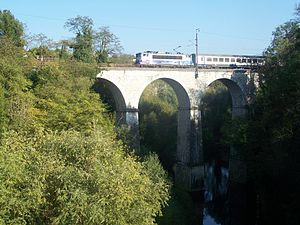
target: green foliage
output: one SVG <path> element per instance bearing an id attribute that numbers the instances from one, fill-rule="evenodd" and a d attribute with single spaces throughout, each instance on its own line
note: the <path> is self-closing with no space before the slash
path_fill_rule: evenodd
<path id="1" fill-rule="evenodd" d="M 121 53 L 123 49 L 117 36 L 112 33 L 107 26 L 102 26 L 95 32 L 94 39 L 94 46 L 95 44 L 97 62 L 100 63 L 107 63 L 108 61 L 108 57 L 113 55 L 117 55 Z"/>
<path id="2" fill-rule="evenodd" d="M 59 58 L 62 59 L 66 60 L 67 59 L 71 58 L 70 55 L 71 57 L 71 52 L 69 51 L 70 41 L 66 40 L 62 40 L 58 43 L 59 45 L 59 49 L 57 45 L 56 51 L 58 52 L 58 54 Z"/>
<path id="3" fill-rule="evenodd" d="M 105 111 L 105 107 L 101 103 L 97 94 L 92 92 L 90 88 L 93 83 L 88 76 L 90 76 L 89 71 L 85 71 L 85 76 L 80 74 L 86 67 L 86 65 L 79 63 L 72 63 L 72 68 L 70 64 L 54 65 L 49 64 L 42 67 L 37 68 L 31 72 L 30 77 L 33 83 L 33 91 L 39 100 L 36 104 L 36 110 L 34 114 L 36 117 L 36 121 L 46 128 L 49 129 L 58 131 L 72 129 L 88 132 L 98 126 L 103 126 L 107 127 L 112 126 L 107 123 L 107 120 L 100 116 Z M 95 72 L 92 68 L 90 72 Z"/>
<path id="4" fill-rule="evenodd" d="M 263 121 L 270 126 L 272 135 L 271 138 L 272 143 L 286 139 L 290 139 L 298 130 L 299 120 L 299 115 L 300 95 L 299 91 L 300 79 L 299 75 L 300 69 L 299 65 L 300 55 L 300 29 L 298 24 L 294 24 L 293 29 L 289 29 L 289 24 L 285 24 L 284 27 L 287 27 L 288 33 L 284 35 L 279 34 L 274 37 L 273 43 L 278 43 L 271 49 L 276 49 L 281 48 L 283 52 L 287 52 L 283 56 L 279 53 L 275 53 L 274 56 L 269 56 L 265 69 L 261 78 L 261 94 L 259 99 L 259 103 L 263 114 Z M 271 50 L 266 53 L 272 52 Z"/>
<path id="5" fill-rule="evenodd" d="M 152 157 L 142 164 L 138 163 L 134 157 L 124 155 L 121 145 L 116 142 L 113 135 L 105 131 L 96 130 L 90 135 L 83 135 L 78 132 L 70 131 L 59 133 L 41 133 L 26 137 L 13 132 L 8 133 L 1 143 L 0 160 L 0 203 L 0 217 L 5 224 L 106 224 L 154 224 L 155 216 L 161 211 L 161 207 L 165 204 L 168 198 L 168 185 L 165 181 L 165 174 L 158 166 L 157 158 Z"/>
<path id="6" fill-rule="evenodd" d="M 28 71 L 30 65 L 30 61 L 25 57 L 26 54 L 23 49 L 18 47 L 9 39 L 2 38 L 4 39 L 0 39 L 0 53 L 2 57 L 0 59 L 0 71 L 1 109 L 1 117 L 2 129 L 6 129 L 8 128 L 17 130 L 26 129 L 31 120 L 30 111 L 34 97 L 30 91 L 30 81 L 24 76 Z"/>
<path id="7" fill-rule="evenodd" d="M 203 146 L 205 150 L 204 155 L 206 161 L 209 161 L 218 157 L 222 158 L 221 153 L 228 151 L 228 147 L 232 140 L 226 140 L 226 137 L 224 136 L 225 126 L 231 129 L 230 123 L 231 119 L 231 97 L 229 92 L 225 86 L 220 82 L 217 81 L 212 84 L 204 94 L 201 104 L 201 112 L 203 136 Z M 231 132 L 227 133 L 231 135 Z"/>
<path id="8" fill-rule="evenodd" d="M 269 220 L 274 211 L 283 213 L 281 218 L 275 217 L 277 221 L 283 223 L 285 219 L 288 224 L 296 224 L 300 217 L 295 217 L 296 211 L 295 205 L 299 207 L 300 197 L 298 191 L 300 187 L 300 181 L 293 179 L 291 175 L 300 173 L 300 168 L 299 164 L 300 160 L 299 148 L 300 140 L 300 91 L 300 33 L 299 24 L 292 23 L 288 23 L 279 28 L 281 29 L 286 28 L 287 32 L 283 33 L 275 34 L 273 43 L 277 43 L 270 49 L 280 49 L 280 51 L 275 51 L 274 55 L 269 56 L 265 69 L 261 78 L 262 87 L 258 101 L 260 113 L 258 119 L 263 130 L 264 134 L 260 140 L 262 146 L 259 150 L 256 157 L 261 164 L 263 156 L 267 155 L 267 176 L 270 183 L 276 183 L 279 194 L 271 191 L 271 187 L 264 182 L 260 183 L 261 188 L 271 192 L 265 195 L 267 199 L 265 210 Z M 286 185 L 282 185 L 282 182 L 288 183 L 291 188 L 287 190 Z M 284 193 L 289 193 L 284 199 L 279 197 Z M 272 199 L 276 199 L 276 208 L 274 203 Z M 285 208 L 284 212 L 279 208 Z M 293 24 L 292 29 L 289 24 Z"/>
<path id="9" fill-rule="evenodd" d="M 159 225 L 173 225 L 194 224 L 199 224 L 199 220 L 195 219 L 197 218 L 199 219 L 199 215 L 195 215 L 195 206 L 193 202 L 192 196 L 187 192 L 184 190 L 177 188 L 173 185 L 171 192 L 171 197 L 169 201 L 168 206 L 164 208 L 163 212 L 163 216 L 157 218 L 157 221 Z M 199 208 L 199 213 L 201 212 Z"/>
<path id="10" fill-rule="evenodd" d="M 34 57 L 38 59 L 42 62 L 45 61 L 50 58 L 54 58 L 56 54 L 57 55 L 55 51 L 51 50 L 54 44 L 52 40 L 46 37 L 44 34 L 41 33 L 34 35 L 32 35 L 28 38 L 28 42 L 30 42 L 30 44 L 27 44 L 31 46 L 30 51 L 33 55 Z"/>
<path id="11" fill-rule="evenodd" d="M 110 56 L 122 54 L 121 53 L 123 49 L 117 36 L 112 33 L 107 26 L 100 27 L 97 31 L 93 29 L 93 20 L 88 17 L 77 16 L 77 17 L 70 19 L 66 22 L 65 27 L 76 34 L 76 37 L 70 42 L 64 43 L 73 49 L 73 57 L 78 60 L 87 63 L 91 63 L 96 61 L 98 63 L 110 63 Z M 65 53 L 64 49 L 62 48 L 60 53 Z"/>
<path id="12" fill-rule="evenodd" d="M 78 60 L 83 62 L 88 63 L 94 62 L 93 47 L 93 29 L 92 31 L 93 22 L 91 18 L 84 16 L 85 17 L 79 16 L 76 17 L 71 19 L 70 19 L 66 22 L 65 27 L 76 34 L 76 36 L 73 43 L 70 47 L 74 49 L 73 54 L 74 58 Z"/>
<path id="13" fill-rule="evenodd" d="M 139 107 L 140 109 L 140 124 L 141 140 L 141 144 L 149 148 L 153 151 L 157 153 L 164 167 L 170 172 L 172 172 L 172 168 L 176 160 L 176 153 L 177 131 L 177 99 L 175 93 L 169 85 L 164 82 L 159 80 L 154 82 L 147 87 L 142 96 Z"/>
<path id="14" fill-rule="evenodd" d="M 265 53 L 266 59 L 266 63 L 260 75 L 259 79 L 260 87 L 256 103 L 254 106 L 255 112 L 253 121 L 239 123 L 232 134 L 239 133 L 238 143 L 246 146 L 246 154 L 248 162 L 248 172 L 249 176 L 255 183 L 261 200 L 260 203 L 261 224 L 299 224 L 299 216 L 297 212 L 299 208 L 300 197 L 299 193 L 300 183 L 298 178 L 300 173 L 300 155 L 299 151 L 300 139 L 300 76 L 300 34 L 299 19 L 296 20 L 292 20 L 278 27 L 274 33 L 274 37 L 270 46 Z M 299 16 L 299 6 L 297 12 Z"/>
<path id="15" fill-rule="evenodd" d="M 97 63 L 108 63 L 109 61 L 109 56 L 107 52 L 108 51 L 103 50 L 101 51 L 96 51 L 96 59 Z"/>
<path id="16" fill-rule="evenodd" d="M 132 65 L 133 63 L 133 61 L 135 57 L 132 55 L 126 54 L 123 54 L 119 55 L 112 55 L 111 59 L 110 59 L 112 63 L 119 65 Z"/>
<path id="17" fill-rule="evenodd" d="M 238 150 L 239 157 L 240 157 L 245 160 L 247 157 L 247 153 L 249 141 L 248 133 L 249 131 L 249 121 L 246 119 L 240 118 L 236 118 L 234 119 L 225 121 L 221 129 L 222 137 L 221 141 L 222 145 L 229 147 L 230 146 L 232 152 L 232 148 Z"/>
<path id="18" fill-rule="evenodd" d="M 8 121 L 8 117 L 7 113 L 8 113 L 6 109 L 7 108 L 6 105 L 7 104 L 6 100 L 4 96 L 4 90 L 2 86 L 0 86 L 0 138 L 1 140 L 1 135 L 5 130 L 7 127 Z"/>
<path id="19" fill-rule="evenodd" d="M 106 109 L 99 97 L 92 89 L 95 79 L 95 75 L 99 73 L 99 69 L 94 63 L 86 64 L 87 58 L 77 58 L 81 61 L 63 60 L 42 63 L 37 62 L 24 49 L 17 46 L 13 40 L 7 37 L 0 37 L 0 44 L 0 159 L 0 224 L 134 224 L 141 225 L 155 224 L 155 218 L 160 215 L 169 198 L 169 183 L 166 179 L 166 175 L 159 163 L 157 156 L 151 154 L 142 162 L 137 158 L 129 153 L 128 148 L 118 139 Z M 79 18 L 79 20 L 69 21 L 69 27 L 83 31 L 82 36 L 89 35 L 89 20 L 85 18 Z"/>
<path id="20" fill-rule="evenodd" d="M 153 189 L 153 191 L 158 193 L 158 194 L 163 196 L 165 192 L 168 192 L 170 184 L 166 182 L 168 178 L 166 173 L 161 165 L 161 164 L 158 158 L 158 155 L 154 153 L 149 153 L 145 158 L 143 164 L 145 170 L 148 175 L 153 183 L 153 185 L 151 189 Z M 153 201 L 153 204 L 156 204 L 158 208 L 159 206 L 158 202 L 159 203 L 164 205 L 168 199 L 168 197 L 161 202 Z"/>
<path id="21" fill-rule="evenodd" d="M 11 40 L 14 44 L 16 46 L 20 47 L 24 46 L 25 41 L 24 41 L 23 37 L 24 33 L 24 29 L 22 23 L 17 20 L 11 13 L 9 10 L 5 10 L 1 11 L 0 9 L 0 38 L 6 38 Z"/>
<path id="22" fill-rule="evenodd" d="M 274 34 L 274 39 L 270 47 L 266 53 L 267 57 L 267 62 L 260 79 L 261 87 L 260 92 L 258 97 L 257 118 L 260 122 L 265 134 L 262 138 L 263 140 L 263 144 L 262 149 L 269 151 L 271 155 L 275 156 L 275 160 L 277 154 L 281 155 L 278 159 L 284 160 L 292 156 L 297 156 L 300 130 L 299 131 L 300 119 L 299 115 L 300 98 L 300 94 L 299 90 L 300 86 L 300 63 L 300 31 L 299 24 L 295 22 L 288 22 L 278 28 Z"/>

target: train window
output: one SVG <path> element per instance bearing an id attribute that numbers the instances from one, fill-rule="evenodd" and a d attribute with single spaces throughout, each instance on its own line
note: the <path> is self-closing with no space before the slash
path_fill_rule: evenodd
<path id="1" fill-rule="evenodd" d="M 247 59 L 247 63 L 251 63 L 251 59 Z"/>
<path id="2" fill-rule="evenodd" d="M 204 57 L 201 57 L 201 61 L 204 61 Z"/>
<path id="3" fill-rule="evenodd" d="M 155 59 L 167 59 L 178 60 L 182 60 L 182 56 L 179 56 L 175 55 L 177 56 L 171 55 L 153 55 L 152 58 Z"/>
<path id="4" fill-rule="evenodd" d="M 253 59 L 253 63 L 257 63 L 257 59 Z"/>
<path id="5" fill-rule="evenodd" d="M 224 62 L 224 58 L 219 58 L 219 62 Z"/>
<path id="6" fill-rule="evenodd" d="M 207 60 L 208 61 L 212 61 L 212 58 L 208 57 Z"/>
<path id="7" fill-rule="evenodd" d="M 229 62 L 229 58 L 225 58 L 225 62 Z"/>
<path id="8" fill-rule="evenodd" d="M 218 60 L 218 58 L 213 58 L 213 62 L 217 62 Z"/>
<path id="9" fill-rule="evenodd" d="M 246 59 L 242 59 L 242 63 L 246 63 Z"/>
<path id="10" fill-rule="evenodd" d="M 241 58 L 237 58 L 236 61 L 236 62 L 241 63 L 242 59 L 241 61 Z"/>
<path id="11" fill-rule="evenodd" d="M 235 62 L 235 58 L 231 58 L 231 62 Z"/>

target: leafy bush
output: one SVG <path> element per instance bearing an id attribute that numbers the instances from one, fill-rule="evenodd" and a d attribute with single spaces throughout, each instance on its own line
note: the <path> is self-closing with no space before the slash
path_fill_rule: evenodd
<path id="1" fill-rule="evenodd" d="M 7 224 L 142 224 L 148 225 L 155 223 L 155 217 L 161 212 L 162 206 L 167 203 L 169 186 L 165 179 L 165 174 L 159 164 L 157 157 L 151 156 L 143 164 L 139 163 L 135 157 L 128 155 L 124 155 L 122 145 L 115 140 L 114 135 L 104 131 L 96 131 L 90 135 L 84 135 L 76 131 L 66 131 L 59 134 L 42 132 L 33 136 L 26 137 L 14 132 L 7 133 L 2 140 L 0 151 L 0 222 Z"/>

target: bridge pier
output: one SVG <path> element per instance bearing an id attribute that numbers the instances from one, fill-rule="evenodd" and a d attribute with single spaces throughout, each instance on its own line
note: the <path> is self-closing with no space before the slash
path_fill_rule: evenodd
<path id="1" fill-rule="evenodd" d="M 140 139 L 139 128 L 139 124 L 138 109 L 134 108 L 127 108 L 126 111 L 126 121 L 128 126 L 130 130 L 130 132 L 132 139 L 132 147 L 137 151 L 139 151 L 140 147 Z"/>
<path id="2" fill-rule="evenodd" d="M 200 110 L 196 106 L 191 108 L 178 108 L 178 121 L 177 154 L 177 161 L 175 175 L 175 181 L 178 186 L 189 191 L 198 191 L 203 189 L 204 169 L 203 158 L 202 135 Z"/>
<path id="3" fill-rule="evenodd" d="M 128 132 L 129 130 L 129 138 L 130 142 L 129 145 L 134 149 L 137 151 L 139 151 L 140 147 L 140 143 L 139 124 L 138 113 L 138 109 L 134 108 L 127 108 L 124 110 L 120 111 L 116 111 L 116 125 L 120 127 L 125 126 L 125 128 Z"/>
<path id="4" fill-rule="evenodd" d="M 245 184 L 247 181 L 247 165 L 243 156 L 241 152 L 243 152 L 242 151 L 233 146 L 230 147 L 229 164 L 229 172 L 230 176 L 229 177 L 230 181 L 234 183 Z M 248 109 L 246 105 L 233 105 L 232 108 L 232 118 L 246 118 L 248 113 Z"/>
<path id="5" fill-rule="evenodd" d="M 240 106 L 233 105 L 232 108 L 232 118 L 246 118 L 246 117 L 248 113 L 248 109 L 246 105 Z"/>

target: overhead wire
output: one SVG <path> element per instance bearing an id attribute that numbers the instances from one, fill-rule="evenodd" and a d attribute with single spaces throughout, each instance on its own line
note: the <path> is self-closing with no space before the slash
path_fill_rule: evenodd
<path id="1" fill-rule="evenodd" d="M 103 26 L 125 28 L 125 29 L 146 30 L 153 31 L 174 32 L 183 33 L 181 32 L 189 33 L 194 33 L 194 28 L 193 30 L 185 29 L 179 29 L 159 27 L 155 27 L 137 26 L 128 25 L 120 24 L 100 24 L 96 22 L 93 24 L 99 27 Z M 206 32 L 205 30 L 201 29 L 200 33 L 203 37 L 203 35 L 208 36 L 214 36 L 218 38 L 225 38 L 230 39 L 245 40 L 254 41 L 266 42 L 270 41 L 262 38 L 244 37 L 225 34 L 217 33 Z M 48 17 L 44 16 L 27 14 L 23 13 L 16 12 L 15 15 L 23 16 L 45 20 L 60 21 L 66 21 L 69 19 L 64 18 L 52 17 Z M 196 44 L 192 43 L 186 45 L 182 43 L 182 47 L 189 48 L 195 45 Z M 71 37 L 67 37 L 65 38 L 69 38 Z M 260 50 L 257 51 L 261 51 L 261 48 Z M 192 42 L 191 39 L 190 42 Z"/>
<path id="2" fill-rule="evenodd" d="M 117 27 L 124 28 L 140 30 L 150 30 L 174 32 L 190 32 L 190 33 L 194 32 L 194 30 L 184 29 L 175 29 L 167 28 L 161 27 L 163 28 L 155 27 L 135 26 L 120 24 L 97 24 L 95 25 L 102 26 Z M 198 32 L 202 34 L 203 35 L 216 36 L 220 38 L 240 39 L 248 40 L 263 41 L 263 42 L 270 41 L 262 38 L 257 38 L 237 36 L 230 35 L 217 33 L 206 32 L 201 30 L 201 31 Z M 24 16 L 42 19 L 46 20 L 65 21 L 67 20 L 65 18 L 49 17 L 41 16 L 37 15 L 33 15 L 21 13 L 16 13 L 14 14 Z"/>

